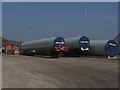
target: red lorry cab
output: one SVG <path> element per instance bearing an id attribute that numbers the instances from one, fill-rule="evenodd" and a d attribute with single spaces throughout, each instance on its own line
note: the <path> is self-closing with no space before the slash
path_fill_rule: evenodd
<path id="1" fill-rule="evenodd" d="M 6 47 L 7 50 L 13 50 L 13 44 L 7 44 Z"/>
<path id="2" fill-rule="evenodd" d="M 6 53 L 9 54 L 14 54 L 15 53 L 14 50 L 14 45 L 12 44 L 7 44 L 6 47 Z"/>

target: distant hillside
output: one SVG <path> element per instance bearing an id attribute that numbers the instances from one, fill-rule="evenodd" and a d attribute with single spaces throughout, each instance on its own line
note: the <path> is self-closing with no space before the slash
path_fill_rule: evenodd
<path id="1" fill-rule="evenodd" d="M 0 36 L 0 46 L 2 46 L 2 38 Z"/>
<path id="2" fill-rule="evenodd" d="M 120 34 L 119 32 L 118 36 L 117 36 L 113 39 L 119 42 L 120 42 Z"/>
<path id="3" fill-rule="evenodd" d="M 19 45 L 23 42 L 17 42 L 13 40 L 3 39 L 5 38 L 0 38 L 0 44 L 3 44 L 0 46 L 6 46 L 6 44 L 14 44 L 15 46 L 18 45 Z"/>

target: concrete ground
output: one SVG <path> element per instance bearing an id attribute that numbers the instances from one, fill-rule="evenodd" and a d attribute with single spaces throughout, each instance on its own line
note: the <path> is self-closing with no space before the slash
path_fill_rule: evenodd
<path id="1" fill-rule="evenodd" d="M 2 61 L 2 78 L 3 82 L 2 83 L 3 88 L 117 88 L 118 86 L 118 60 L 108 60 L 107 58 L 103 57 L 73 57 L 75 58 L 67 57 L 61 57 L 58 59 L 52 59 L 48 57 L 33 57 L 29 56 L 9 55 L 3 55 L 2 58 L 3 58 Z"/>

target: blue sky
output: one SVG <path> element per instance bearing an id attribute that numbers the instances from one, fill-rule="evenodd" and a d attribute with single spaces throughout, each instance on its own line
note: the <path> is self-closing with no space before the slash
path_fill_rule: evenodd
<path id="1" fill-rule="evenodd" d="M 2 27 L 3 25 L 2 31 L 3 33 L 2 34 L 4 38 L 6 38 L 14 40 L 24 41 L 33 40 L 51 37 L 62 36 L 65 38 L 74 37 L 79 36 L 86 35 L 85 24 L 85 3 L 80 2 L 74 3 L 75 2 L 69 3 L 64 3 L 66 2 L 60 3 L 55 3 L 49 2 L 51 3 L 46 3 L 38 2 L 40 3 L 27 2 L 19 3 L 5 2 L 3 3 L 2 4 Z M 109 3 L 111 2 L 105 3 L 106 2 L 100 3 L 95 3 L 89 2 L 91 3 L 87 3 L 87 28 L 87 36 L 91 39 L 113 39 L 118 33 L 118 4 L 114 2 L 115 3 Z M 31 36 L 30 38 L 28 37 Z"/>

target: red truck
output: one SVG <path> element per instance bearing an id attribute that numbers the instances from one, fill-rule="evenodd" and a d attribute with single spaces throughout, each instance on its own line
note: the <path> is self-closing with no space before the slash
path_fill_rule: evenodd
<path id="1" fill-rule="evenodd" d="M 10 54 L 14 55 L 15 53 L 14 45 L 12 44 L 6 44 L 6 52 L 4 53 L 9 54 Z"/>

